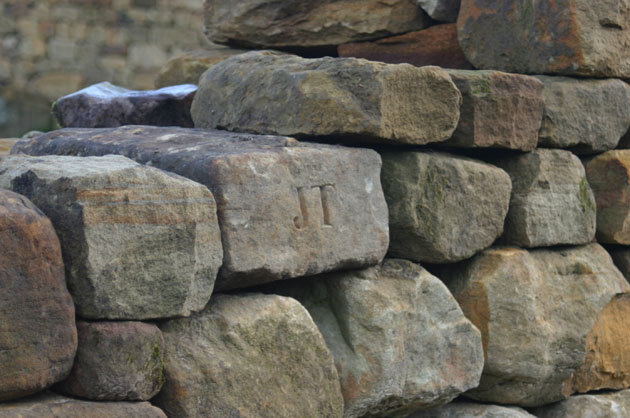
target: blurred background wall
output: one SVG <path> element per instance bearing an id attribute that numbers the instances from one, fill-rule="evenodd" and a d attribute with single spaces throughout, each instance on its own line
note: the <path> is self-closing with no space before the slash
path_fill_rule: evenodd
<path id="1" fill-rule="evenodd" d="M 135 89 L 152 89 L 155 75 L 167 60 L 185 51 L 196 49 L 209 44 L 203 33 L 203 0 L 0 0 L 0 137 L 20 136 L 31 129 L 46 130 L 51 128 L 50 106 L 55 99 L 91 84 L 106 80 L 125 87 Z"/>

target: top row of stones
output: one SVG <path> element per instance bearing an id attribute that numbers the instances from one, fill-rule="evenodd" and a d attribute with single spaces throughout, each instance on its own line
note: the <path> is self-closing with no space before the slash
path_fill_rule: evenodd
<path id="1" fill-rule="evenodd" d="M 465 55 L 475 68 L 530 74 L 550 74 L 598 77 L 630 78 L 630 9 L 621 1 L 594 2 L 587 0 L 563 0 L 551 2 L 528 0 L 461 0 L 461 6 L 459 0 L 368 0 L 360 2 L 345 0 L 331 0 L 324 2 L 313 0 L 292 0 L 284 2 L 279 10 L 277 1 L 265 0 L 242 0 L 236 8 L 230 0 L 205 0 L 206 34 L 213 42 L 259 48 L 287 48 L 332 47 L 351 42 L 372 40 L 425 28 L 431 25 L 431 18 L 441 21 L 457 22 L 458 38 Z"/>

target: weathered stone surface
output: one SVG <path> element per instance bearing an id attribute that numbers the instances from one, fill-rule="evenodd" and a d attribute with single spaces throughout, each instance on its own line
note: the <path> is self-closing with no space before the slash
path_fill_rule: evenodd
<path id="1" fill-rule="evenodd" d="M 320 333 L 306 310 L 294 299 L 273 295 L 248 294 L 244 295 L 216 295 L 204 311 L 191 317 L 169 321 L 162 326 L 166 344 L 165 368 L 166 383 L 154 402 L 163 408 L 170 418 L 189 417 L 341 417 L 343 413 L 343 401 L 332 357 Z"/>
<path id="2" fill-rule="evenodd" d="M 15 402 L 0 404 L 0 418 L 41 418 L 45 417 L 76 418 L 166 418 L 166 416 L 160 409 L 153 406 L 148 402 L 93 402 L 74 399 L 49 393 L 45 393 L 40 395 Z"/>
<path id="3" fill-rule="evenodd" d="M 476 68 L 496 69 L 508 72 L 534 74 L 554 74 L 624 78 L 630 77 L 630 8 L 625 1 L 611 0 L 594 2 L 590 0 L 535 1 L 531 0 L 462 0 L 457 24 L 460 43 L 467 57 Z"/>
<path id="4" fill-rule="evenodd" d="M 458 16 L 460 5 L 460 0 L 415 0 L 415 3 L 423 9 L 432 18 L 438 21 L 447 22 L 456 22 Z"/>
<path id="5" fill-rule="evenodd" d="M 125 400 L 149 400 L 158 393 L 164 383 L 163 366 L 164 340 L 160 330 L 156 325 L 139 322 L 91 322 L 78 321 L 77 326 L 79 340 L 77 353 L 72 370 L 68 378 L 55 387 L 68 395 L 95 400 L 106 400 L 110 401 Z"/>
<path id="6" fill-rule="evenodd" d="M 206 187 L 182 177 L 138 164 L 124 157 L 112 156 L 85 158 L 62 156 L 33 157 L 14 155 L 0 161 L 0 187 L 9 188 L 30 198 L 52 221 L 61 242 L 69 288 L 80 317 L 98 319 L 145 319 L 186 315 L 202 309 L 209 300 L 222 257 L 221 239 L 213 196 Z"/>
<path id="7" fill-rule="evenodd" d="M 332 46 L 354 41 L 375 39 L 421 29 L 427 26 L 430 20 L 426 14 L 409 0 L 390 0 L 386 2 L 379 0 L 288 0 L 281 3 L 269 0 L 242 0 L 237 3 L 229 0 L 205 0 L 205 30 L 210 40 L 215 42 L 258 47 L 311 47 Z"/>
<path id="8" fill-rule="evenodd" d="M 539 135 L 539 146 L 555 148 L 567 148 L 579 154 L 587 154 L 607 151 L 616 147 L 621 137 L 627 132 L 630 125 L 630 87 L 625 82 L 616 79 L 596 80 L 579 79 L 564 77 L 537 76 L 545 84 L 544 93 L 545 109 L 543 121 Z"/>
<path id="9" fill-rule="evenodd" d="M 412 414 L 407 418 L 537 418 L 521 408 L 513 407 L 505 407 L 494 405 L 479 404 L 464 402 L 455 402 L 436 409 L 426 411 L 422 411 Z"/>
<path id="10" fill-rule="evenodd" d="M 155 87 L 160 88 L 185 84 L 192 84 L 197 85 L 200 77 L 207 69 L 231 56 L 246 52 L 246 50 L 225 48 L 215 47 L 217 48 L 197 50 L 184 53 L 171 59 L 160 71 L 156 77 L 155 82 Z"/>
<path id="11" fill-rule="evenodd" d="M 596 227 L 596 209 L 595 198 L 587 180 L 583 166 L 578 158 L 568 151 L 561 150 L 539 149 L 533 152 L 508 158 L 497 162 L 511 177 L 513 186 L 509 212 L 506 219 L 504 234 L 502 238 L 505 243 L 529 248 L 565 244 L 586 244 L 594 239 Z"/>
<path id="12" fill-rule="evenodd" d="M 72 300 L 67 290 L 59 241 L 49 220 L 26 198 L 6 190 L 0 190 L 0 372 L 0 401 L 22 397 L 41 390 L 66 377 L 70 371 L 77 347 L 77 337 Z"/>
<path id="13" fill-rule="evenodd" d="M 445 71 L 435 67 L 416 68 L 410 65 L 377 63 L 351 58 L 339 59 L 331 58 L 309 59 L 267 51 L 255 51 L 229 58 L 208 70 L 200 80 L 199 90 L 193 102 L 192 113 L 195 126 L 201 128 L 218 128 L 236 131 L 312 137 L 330 136 L 335 142 L 376 140 L 381 143 L 386 142 L 420 144 L 442 141 L 450 137 L 459 119 L 461 95 Z"/>
<path id="14" fill-rule="evenodd" d="M 452 138 L 442 144 L 449 146 L 462 147 L 486 147 L 503 148 L 530 151 L 536 148 L 544 110 L 543 93 L 543 84 L 533 77 L 496 71 L 482 71 L 448 70 L 449 74 L 463 96 L 460 120 Z"/>
<path id="15" fill-rule="evenodd" d="M 392 37 L 377 40 L 370 42 L 351 43 L 338 46 L 338 53 L 340 57 L 354 57 L 394 64 L 401 63 L 408 63 L 419 67 L 433 65 L 445 68 L 473 69 L 472 65 L 467 61 L 459 45 L 455 24 L 443 24 L 430 27 L 426 29 Z"/>
<path id="16" fill-rule="evenodd" d="M 540 418 L 625 418 L 630 416 L 630 390 L 619 391 L 619 392 L 572 396 L 565 401 L 534 409 L 533 412 Z"/>
<path id="17" fill-rule="evenodd" d="M 630 150 L 612 150 L 597 156 L 589 161 L 585 165 L 588 181 L 594 193 L 597 206 L 597 238 L 599 242 L 614 244 L 630 245 Z"/>
<path id="18" fill-rule="evenodd" d="M 189 84 L 169 87 L 158 90 L 134 91 L 113 85 L 108 82 L 102 82 L 58 99 L 53 106 L 53 113 L 58 123 L 62 127 L 95 128 L 114 127 L 126 125 L 145 125 L 193 127 L 190 109 L 197 87 Z"/>
<path id="19" fill-rule="evenodd" d="M 362 268 L 379 263 L 383 258 L 389 243 L 387 208 L 380 184 L 380 156 L 370 150 L 300 143 L 291 138 L 240 134 L 218 131 L 147 127 L 125 127 L 108 130 L 61 130 L 17 145 L 13 151 L 37 155 L 48 154 L 93 155 L 122 154 L 141 162 L 188 177 L 209 187 L 216 198 L 224 251 L 224 263 L 215 288 L 223 290 L 339 269 Z"/>
<path id="20" fill-rule="evenodd" d="M 3 138 L 1 139 L 0 140 L 0 155 L 8 155 L 11 149 L 19 140 L 19 138 Z"/>
<path id="21" fill-rule="evenodd" d="M 444 263 L 462 260 L 489 246 L 501 235 L 510 200 L 511 182 L 508 175 L 499 168 L 472 159 L 441 153 L 400 151 L 382 153 L 383 163 L 382 178 L 384 191 L 390 213 L 390 231 L 391 237 L 389 251 L 390 256 L 408 259 L 419 262 Z"/>
<path id="22" fill-rule="evenodd" d="M 483 355 L 480 333 L 464 316 L 457 303 L 443 283 L 418 265 L 402 260 L 386 260 L 382 265 L 364 270 L 332 274 L 311 279 L 280 283 L 270 290 L 296 298 L 309 312 L 322 334 L 334 358 L 344 397 L 346 418 L 367 416 L 392 417 L 405 417 L 415 410 L 434 407 L 448 403 L 460 393 L 477 386 L 483 366 Z"/>
<path id="23" fill-rule="evenodd" d="M 466 396 L 486 402 L 524 406 L 536 406 L 562 400 L 579 387 L 581 391 L 599 388 L 599 384 L 593 385 L 602 374 L 600 359 L 609 360 L 609 335 L 627 335 L 627 319 L 613 324 L 617 316 L 616 302 L 609 306 L 616 294 L 630 291 L 630 285 L 616 268 L 605 250 L 596 243 L 584 246 L 549 250 L 541 249 L 529 252 L 514 248 L 494 248 L 485 251 L 469 261 L 444 269 L 442 277 L 468 317 L 481 331 L 486 360 L 479 387 L 468 392 Z M 625 353 L 620 362 L 614 361 L 612 365 L 625 367 L 626 357 Z M 589 350 L 596 351 L 592 357 L 585 356 Z M 627 375 L 630 370 L 615 368 Z M 602 341 L 594 341 L 596 336 L 603 336 Z"/>

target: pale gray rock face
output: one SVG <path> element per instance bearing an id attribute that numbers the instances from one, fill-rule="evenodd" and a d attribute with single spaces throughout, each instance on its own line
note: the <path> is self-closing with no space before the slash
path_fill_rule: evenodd
<path id="1" fill-rule="evenodd" d="M 104 130 L 61 130 L 18 144 L 13 151 L 36 155 L 49 154 L 92 155 L 123 154 L 140 162 L 183 175 L 209 187 L 216 197 L 224 251 L 224 263 L 215 288 L 222 290 L 248 286 L 280 279 L 312 275 L 337 269 L 361 268 L 377 264 L 383 259 L 389 241 L 387 208 L 380 183 L 380 156 L 371 150 L 301 143 L 291 138 L 228 133 L 230 132 L 135 126 Z"/>
<path id="2" fill-rule="evenodd" d="M 14 154 L 0 161 L 0 186 L 28 196 L 50 218 L 60 239 L 69 288 L 80 317 L 94 319 L 141 319 L 185 316 L 204 308 L 210 297 L 222 258 L 221 240 L 214 198 L 205 186 L 176 175 L 142 165 L 122 156 L 112 156 L 85 158 L 64 156 L 32 157 Z"/>
<path id="3" fill-rule="evenodd" d="M 294 299 L 274 295 L 246 294 L 242 295 L 216 295 L 204 311 L 189 318 L 171 320 L 161 326 L 166 342 L 165 369 L 166 383 L 154 402 L 163 408 L 170 418 L 241 417 L 293 417 L 316 418 L 343 417 L 343 399 L 340 391 L 338 376 L 330 353 L 320 333 L 306 310 Z"/>
<path id="4" fill-rule="evenodd" d="M 584 168 L 579 159 L 569 151 L 545 149 L 538 149 L 531 152 L 495 162 L 510 175 L 513 185 L 509 211 L 505 223 L 505 231 L 502 239 L 504 243 L 530 248 L 535 247 L 569 244 L 573 245 L 590 243 L 595 236 L 597 215 L 595 197 L 587 180 Z"/>
<path id="5" fill-rule="evenodd" d="M 419 6 L 432 18 L 438 21 L 445 22 L 456 22 L 458 16 L 461 0 L 415 0 L 415 3 Z"/>
<path id="6" fill-rule="evenodd" d="M 168 418 L 159 408 L 153 406 L 148 402 L 93 402 L 64 397 L 50 393 L 45 393 L 34 397 L 14 402 L 0 404 L 0 418 L 41 418 L 45 417 L 82 418 Z"/>
<path id="7" fill-rule="evenodd" d="M 55 387 L 67 395 L 94 400 L 104 400 L 111 401 L 128 400 L 135 401 L 142 400 L 147 401 L 157 394 L 164 383 L 163 366 L 164 340 L 160 330 L 156 325 L 139 322 L 90 322 L 78 321 L 77 326 L 79 343 L 77 353 L 72 370 L 68 378 Z"/>
<path id="8" fill-rule="evenodd" d="M 93 128 L 116 127 L 126 125 L 144 125 L 193 127 L 190 109 L 197 87 L 191 84 L 168 87 L 157 90 L 136 91 L 117 86 L 107 82 L 102 82 L 58 99 L 53 106 L 53 114 L 61 127 Z"/>
<path id="9" fill-rule="evenodd" d="M 539 418 L 625 418 L 630 416 L 630 390 L 624 390 L 619 392 L 573 396 L 565 401 L 543 407 L 537 408 L 532 412 Z"/>
<path id="10" fill-rule="evenodd" d="M 609 321 L 615 315 L 604 315 L 604 321 L 600 321 L 603 312 L 609 310 L 609 303 L 617 302 L 616 294 L 630 291 L 630 285 L 617 269 L 604 249 L 596 243 L 585 246 L 549 250 L 543 249 L 530 251 L 514 248 L 494 248 L 487 250 L 468 261 L 446 268 L 441 276 L 459 303 L 464 313 L 481 331 L 486 360 L 479 387 L 466 393 L 468 397 L 485 402 L 532 407 L 563 400 L 576 390 L 585 391 L 610 387 L 598 380 L 600 359 L 585 355 L 606 348 L 607 338 L 593 339 L 591 333 L 596 335 L 606 326 L 612 335 L 627 335 L 625 321 Z M 627 376 L 630 369 L 624 359 L 619 370 L 613 357 L 606 358 L 604 363 L 615 364 L 614 375 Z M 619 306 L 626 306 L 622 297 Z"/>
<path id="11" fill-rule="evenodd" d="M 457 23 L 460 43 L 469 61 L 478 69 L 495 69 L 514 73 L 575 75 L 600 78 L 605 77 L 630 78 L 630 7 L 626 1 L 612 0 L 593 1 L 583 0 L 534 1 L 530 0 L 462 0 Z"/>
<path id="12" fill-rule="evenodd" d="M 375 39 L 421 29 L 428 26 L 430 20 L 424 12 L 409 0 L 389 0 L 385 2 L 380 0 L 285 0 L 281 2 L 269 0 L 205 0 L 205 30 L 209 39 L 214 42 L 257 47 L 309 47 L 332 46 L 355 41 Z"/>
<path id="13" fill-rule="evenodd" d="M 387 64 L 352 58 L 332 58 L 306 59 L 295 56 L 268 51 L 255 51 L 230 58 L 214 66 L 200 78 L 199 90 L 193 102 L 192 111 L 195 128 L 215 128 L 264 134 L 292 135 L 302 137 L 328 137 L 333 141 L 359 144 L 363 142 L 421 144 L 446 140 L 451 136 L 459 120 L 461 99 L 461 94 L 443 69 L 436 67 L 419 68 L 406 64 Z"/>
<path id="14" fill-rule="evenodd" d="M 391 256 L 420 262 L 447 263 L 465 259 L 488 247 L 501 235 L 510 200 L 511 184 L 509 176 L 502 170 L 494 166 L 471 159 L 443 153 L 417 152 L 404 151 L 400 152 L 386 152 L 382 154 L 383 162 L 382 178 L 385 195 L 389 207 L 391 238 L 389 252 Z"/>
<path id="15" fill-rule="evenodd" d="M 480 333 L 464 316 L 457 303 L 443 283 L 421 267 L 408 261 L 387 259 L 382 265 L 364 270 L 331 274 L 310 279 L 279 283 L 268 290 L 294 297 L 304 305 L 317 325 L 333 355 L 340 378 L 345 407 L 344 417 L 405 417 L 415 410 L 435 407 L 449 402 L 461 393 L 477 386 L 483 366 L 483 353 Z"/>
<path id="16" fill-rule="evenodd" d="M 412 414 L 407 418 L 537 418 L 521 408 L 513 407 L 505 407 L 494 405 L 479 404 L 464 402 L 455 402 L 436 409 L 426 411 L 422 411 Z"/>
<path id="17" fill-rule="evenodd" d="M 602 152 L 615 148 L 630 126 L 630 87 L 625 82 L 616 79 L 596 80 L 580 79 L 564 77 L 537 76 L 545 84 L 544 92 L 545 112 L 539 136 L 539 145 L 544 147 L 569 149 L 578 154 L 588 154 Z"/>

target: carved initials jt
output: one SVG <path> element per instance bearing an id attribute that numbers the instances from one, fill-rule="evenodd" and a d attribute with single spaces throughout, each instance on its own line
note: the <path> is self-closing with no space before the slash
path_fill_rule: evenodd
<path id="1" fill-rule="evenodd" d="M 334 189 L 334 185 L 330 184 L 316 186 L 306 187 L 298 187 L 297 191 L 301 214 L 294 218 L 294 224 L 297 229 L 304 229 L 312 220 L 310 215 L 317 216 L 321 207 L 320 217 L 322 227 L 332 227 L 332 219 L 330 205 L 333 198 Z"/>

